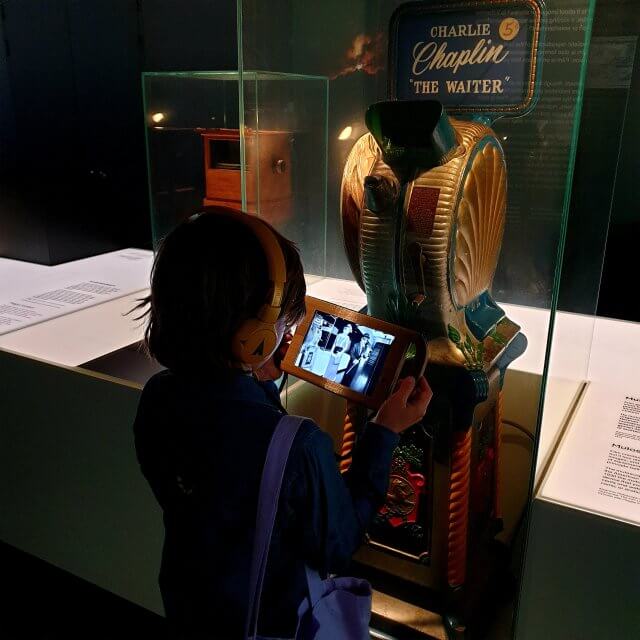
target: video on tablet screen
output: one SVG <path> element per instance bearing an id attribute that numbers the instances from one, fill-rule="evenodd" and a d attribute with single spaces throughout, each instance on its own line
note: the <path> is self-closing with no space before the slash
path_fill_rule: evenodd
<path id="1" fill-rule="evenodd" d="M 395 336 L 344 319 L 325 312 L 316 311 L 308 330 L 295 363 L 300 368 L 358 392 L 367 395 L 373 391 Z"/>

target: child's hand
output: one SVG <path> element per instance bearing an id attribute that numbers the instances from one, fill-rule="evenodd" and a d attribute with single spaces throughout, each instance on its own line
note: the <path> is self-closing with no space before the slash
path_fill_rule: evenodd
<path id="1" fill-rule="evenodd" d="M 254 370 L 254 374 L 257 379 L 261 381 L 276 380 L 282 376 L 281 364 L 286 354 L 292 339 L 293 335 L 288 332 L 283 337 L 279 346 L 269 359 L 262 365 Z"/>
<path id="2" fill-rule="evenodd" d="M 372 422 L 385 427 L 398 434 L 421 420 L 425 413 L 433 394 L 425 378 L 421 376 L 416 383 L 415 377 L 407 377 L 400 380 L 393 394 L 389 396 L 381 406 Z"/>

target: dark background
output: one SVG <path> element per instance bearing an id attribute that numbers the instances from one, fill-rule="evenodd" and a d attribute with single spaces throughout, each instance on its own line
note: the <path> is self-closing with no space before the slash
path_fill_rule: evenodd
<path id="1" fill-rule="evenodd" d="M 140 72 L 145 71 L 198 70 L 229 70 L 237 68 L 235 1 L 203 0 L 8 0 L 0 6 L 0 255 L 51 264 L 126 246 L 150 247 L 151 239 Z M 640 110 L 640 50 L 637 46 L 632 83 L 629 89 L 597 88 L 587 80 L 575 172 L 559 307 L 588 314 L 596 309 L 602 315 L 640 321 L 640 305 L 633 293 L 634 257 L 640 234 L 639 186 L 640 162 L 635 146 L 640 137 L 640 123 L 634 115 Z M 601 0 L 597 5 L 593 36 L 639 35 L 640 19 L 636 0 Z M 332 90 L 361 92 L 358 77 L 339 79 Z M 531 253 L 534 241 L 522 232 L 522 247 L 510 242 L 508 249 Z M 553 265 L 552 246 L 543 249 L 545 264 Z M 598 287 L 605 243 L 607 247 L 602 286 Z M 272 61 L 279 42 L 271 39 L 269 55 Z M 376 22 L 374 15 L 353 19 Z M 504 255 L 513 264 L 519 256 Z"/>
<path id="2" fill-rule="evenodd" d="M 150 247 L 151 242 L 141 81 L 141 71 L 236 69 L 235 2 L 201 0 L 10 0 L 0 5 L 0 255 L 51 264 L 127 246 Z"/>

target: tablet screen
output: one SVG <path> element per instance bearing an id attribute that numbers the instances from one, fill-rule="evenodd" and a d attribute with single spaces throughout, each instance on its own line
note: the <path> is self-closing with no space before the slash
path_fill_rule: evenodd
<path id="1" fill-rule="evenodd" d="M 335 383 L 340 384 L 356 392 L 368 395 L 373 391 L 395 337 L 379 330 L 373 329 L 363 324 L 358 324 L 326 312 L 316 310 L 295 362 L 297 367 Z"/>

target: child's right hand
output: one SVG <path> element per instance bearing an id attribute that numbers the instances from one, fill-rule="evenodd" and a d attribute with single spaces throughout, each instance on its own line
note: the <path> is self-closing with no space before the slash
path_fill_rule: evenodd
<path id="1" fill-rule="evenodd" d="M 372 422 L 385 427 L 398 434 L 420 421 L 425 414 L 433 393 L 425 378 L 421 376 L 418 381 L 413 377 L 407 377 L 400 380 L 396 389 L 382 404 Z"/>

